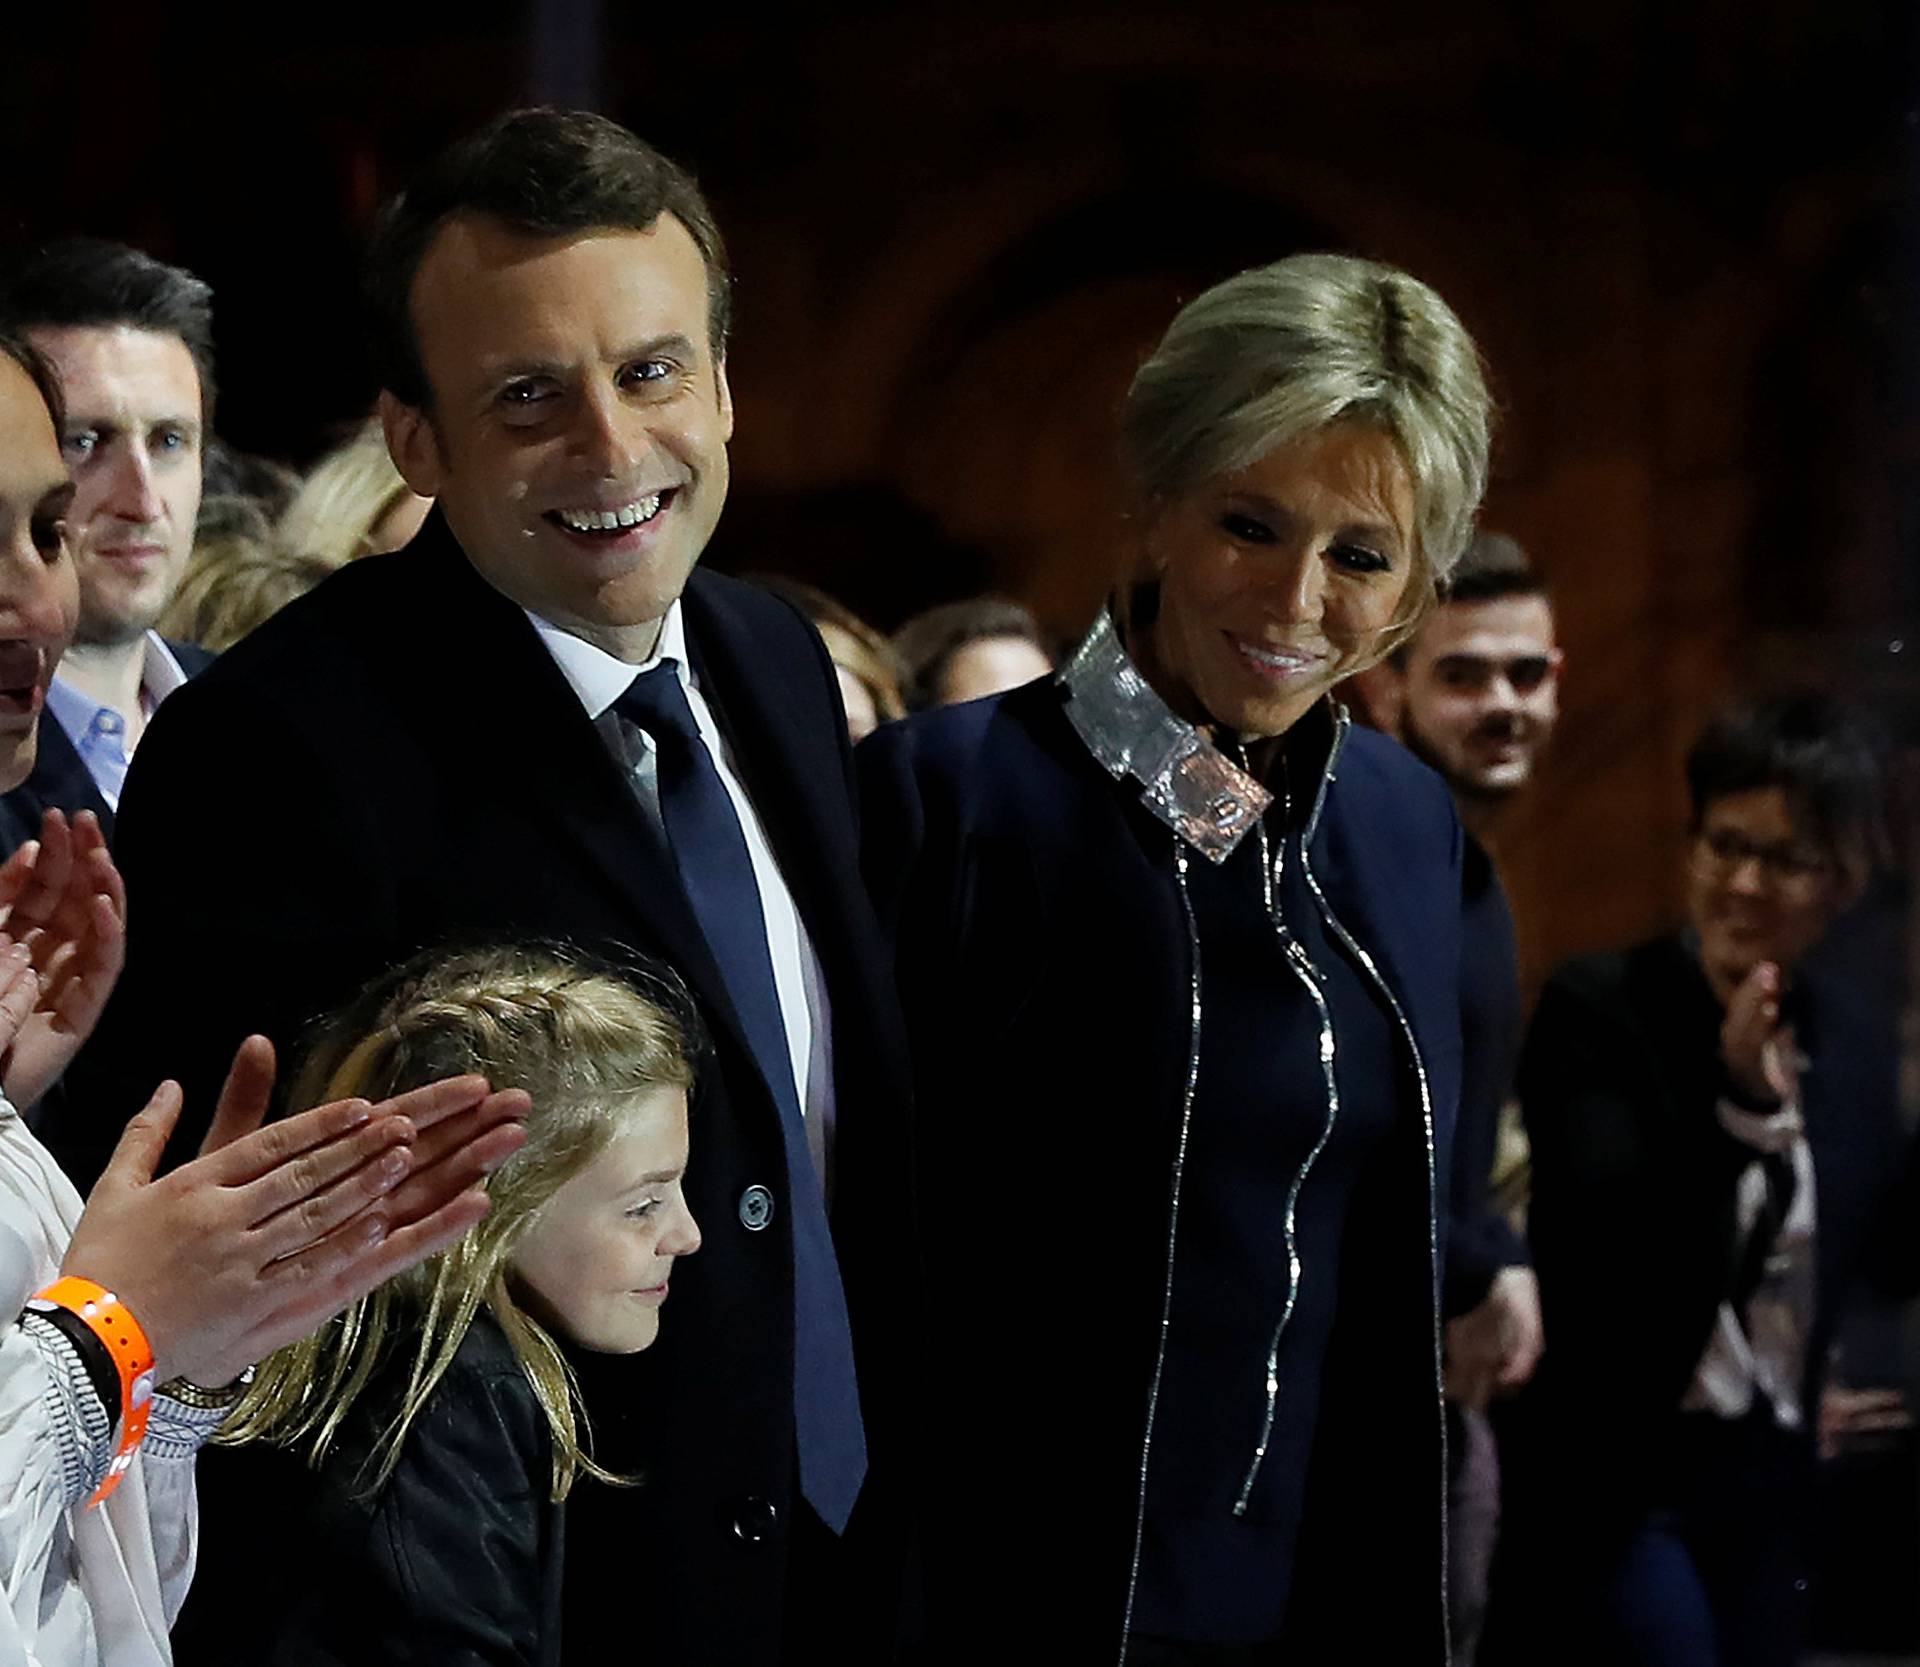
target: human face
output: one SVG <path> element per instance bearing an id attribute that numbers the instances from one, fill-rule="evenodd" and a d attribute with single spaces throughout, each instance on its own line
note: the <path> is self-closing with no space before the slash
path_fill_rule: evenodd
<path id="1" fill-rule="evenodd" d="M 1840 866 L 1796 816 L 1785 791 L 1776 785 L 1726 795 L 1708 803 L 1691 846 L 1686 873 L 1687 916 L 1700 941 L 1703 962 L 1716 989 L 1731 991 L 1762 961 L 1787 972 L 1819 941 L 1853 889 Z"/>
<path id="2" fill-rule="evenodd" d="M 680 222 L 665 214 L 646 231 L 604 230 L 566 237 L 528 236 L 483 215 L 457 215 L 434 236 L 414 282 L 411 313 L 433 402 L 430 413 L 382 396 L 382 414 L 394 460 L 416 494 L 437 498 L 469 559 L 494 588 L 541 617 L 636 664 L 651 654 L 661 621 L 706 545 L 726 497 L 732 406 L 724 370 L 709 351 L 707 273 L 698 249 Z"/>
<path id="3" fill-rule="evenodd" d="M 1041 648 L 1023 637 L 999 636 L 974 639 L 954 651 L 939 674 L 941 704 L 954 704 L 990 696 L 1014 689 L 1051 672 L 1053 663 Z"/>
<path id="4" fill-rule="evenodd" d="M 192 355 L 179 336 L 122 326 L 36 328 L 30 339 L 56 365 L 68 407 L 63 447 L 77 489 L 68 520 L 81 597 L 77 642 L 93 646 L 133 642 L 154 625 L 174 595 L 191 553 L 202 490 L 201 386 Z"/>
<path id="5" fill-rule="evenodd" d="M 75 495 L 49 411 L 33 381 L 10 357 L 0 356 L 0 791 L 9 791 L 27 780 L 35 760 L 38 719 L 53 672 L 73 632 L 78 611 L 78 588 L 64 521 Z"/>
<path id="6" fill-rule="evenodd" d="M 702 1238 L 681 1190 L 688 1154 L 686 1093 L 678 1088 L 660 1088 L 636 1099 L 620 1130 L 598 1156 L 559 1188 L 521 1238 L 509 1262 L 531 1313 L 584 1349 L 607 1354 L 631 1354 L 649 1347 L 656 1338 L 674 1259 L 698 1250 Z"/>
<path id="7" fill-rule="evenodd" d="M 1278 447 L 1242 471 L 1216 478 L 1160 507 L 1148 526 L 1148 555 L 1161 580 L 1159 612 L 1142 655 L 1142 670 L 1176 709 L 1250 740 L 1282 734 L 1334 685 L 1371 660 L 1410 582 L 1416 545 L 1413 479 L 1395 442 L 1371 426 L 1341 424 Z"/>
<path id="8" fill-rule="evenodd" d="M 1555 644 L 1552 609 L 1544 596 L 1530 595 L 1442 605 L 1429 619 L 1408 649 L 1401 723 L 1406 742 L 1462 794 L 1487 799 L 1503 798 L 1525 786 L 1555 723 L 1561 652 Z"/>

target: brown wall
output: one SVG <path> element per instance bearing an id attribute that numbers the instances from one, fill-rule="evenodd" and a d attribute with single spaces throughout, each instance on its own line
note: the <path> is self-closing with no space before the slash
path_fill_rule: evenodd
<path id="1" fill-rule="evenodd" d="M 1886 235 L 1911 205 L 1911 54 L 1904 18 L 1863 3 L 1586 9 L 1469 4 L 865 7 L 764 28 L 605 6 L 605 106 L 698 167 L 727 224 L 738 273 L 736 494 L 715 559 L 820 578 L 882 622 L 974 583 L 1014 593 L 1063 635 L 1084 625 L 1128 539 L 1111 419 L 1129 372 L 1182 297 L 1238 266 L 1309 246 L 1338 246 L 1409 266 L 1449 296 L 1484 345 L 1505 412 L 1487 524 L 1517 534 L 1554 582 L 1569 656 L 1563 729 L 1543 783 L 1501 838 L 1530 966 L 1643 932 L 1672 912 L 1683 818 L 1677 761 L 1702 714 L 1746 677 L 1820 673 L 1912 709 L 1920 684 L 1886 641 L 1920 631 L 1912 566 L 1914 389 L 1888 376 L 1914 360 L 1903 249 Z M 196 88 L 176 112 L 183 161 L 130 145 L 132 117 L 68 122 L 51 56 L 14 109 L 18 230 L 79 226 L 135 238 L 206 271 L 221 290 L 229 433 L 246 445 L 300 453 L 363 398 L 344 290 L 370 205 L 431 145 L 524 91 L 528 54 L 512 7 L 486 32 L 466 7 L 458 40 L 419 22 L 211 71 L 147 26 L 121 38 Z"/>

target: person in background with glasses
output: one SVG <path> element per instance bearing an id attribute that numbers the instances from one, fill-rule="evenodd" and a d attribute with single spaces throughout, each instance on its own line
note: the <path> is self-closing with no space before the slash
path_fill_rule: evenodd
<path id="1" fill-rule="evenodd" d="M 1507 1425 L 1508 1527 L 1485 1660 L 1783 1666 L 1797 1662 L 1808 1598 L 1800 1537 L 1808 1512 L 1820 1370 L 1847 1285 L 1863 1275 L 1895 1293 L 1920 1285 L 1920 1171 L 1897 1116 L 1895 1040 L 1862 1020 L 1860 1006 L 1806 971 L 1803 959 L 1859 894 L 1885 848 L 1878 742 L 1865 720 L 1824 695 L 1803 694 L 1742 705 L 1710 722 L 1687 759 L 1693 824 L 1685 861 L 1685 927 L 1648 945 L 1567 963 L 1547 983 L 1525 1042 L 1518 1082 L 1533 1149 L 1532 1242 L 1549 1344 L 1537 1376 Z"/>

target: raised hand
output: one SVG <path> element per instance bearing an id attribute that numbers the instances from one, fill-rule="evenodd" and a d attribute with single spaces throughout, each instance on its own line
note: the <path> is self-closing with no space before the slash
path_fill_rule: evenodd
<path id="1" fill-rule="evenodd" d="M 1721 1056 L 1731 1079 L 1742 1094 L 1758 1102 L 1780 1104 L 1796 1097 L 1799 1065 L 1792 1028 L 1780 1024 L 1781 973 L 1773 962 L 1760 962 L 1748 972 L 1729 1000 L 1721 1030 Z"/>
<path id="2" fill-rule="evenodd" d="M 525 1094 L 493 1094 L 479 1076 L 450 1079 L 381 1103 L 346 1100 L 260 1127 L 273 1079 L 273 1051 L 264 1038 L 250 1038 L 237 1055 L 200 1157 L 157 1180 L 153 1174 L 182 1107 L 178 1085 L 166 1082 L 128 1126 L 75 1231 L 61 1271 L 94 1280 L 118 1293 L 145 1330 L 156 1356 L 158 1378 L 184 1376 L 209 1387 L 227 1383 L 264 1354 L 297 1339 L 392 1275 L 452 1242 L 484 1215 L 488 1200 L 475 1183 L 524 1143 Z"/>
<path id="3" fill-rule="evenodd" d="M 0 868 L 0 920 L 8 940 L 25 950 L 38 988 L 34 1005 L 5 1036 L 0 1061 L 0 1088 L 18 1109 L 34 1104 L 60 1076 L 97 1022 L 124 962 L 126 903 L 124 887 L 94 814 L 83 810 L 70 822 L 60 810 L 50 809 L 44 814 L 40 838 L 21 846 Z M 0 997 L 0 1027 L 12 1016 L 12 1008 Z M 10 976 L 0 965 L 0 980 Z"/>

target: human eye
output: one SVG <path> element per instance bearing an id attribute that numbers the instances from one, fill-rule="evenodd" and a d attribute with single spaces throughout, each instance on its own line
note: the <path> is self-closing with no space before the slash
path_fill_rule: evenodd
<path id="1" fill-rule="evenodd" d="M 1329 547 L 1328 556 L 1335 565 L 1346 571 L 1357 574 L 1373 574 L 1390 570 L 1393 564 L 1388 555 L 1367 545 L 1352 541 L 1340 541 Z"/>
<path id="2" fill-rule="evenodd" d="M 1441 660 L 1436 668 L 1439 681 L 1447 688 L 1463 691 L 1478 690 L 1487 681 L 1487 667 L 1485 662 L 1470 657 L 1454 656 Z"/>
<path id="3" fill-rule="evenodd" d="M 676 378 L 680 367 L 672 360 L 661 357 L 651 357 L 627 363 L 617 375 L 617 383 L 625 391 L 656 391 Z"/>
<path id="4" fill-rule="evenodd" d="M 1228 511 L 1220 517 L 1220 526 L 1229 536 L 1240 542 L 1261 545 L 1269 545 L 1275 542 L 1276 536 L 1274 529 L 1266 522 L 1255 516 L 1236 511 Z"/>
<path id="5" fill-rule="evenodd" d="M 547 414 L 559 390 L 549 378 L 528 376 L 513 378 L 503 384 L 496 395 L 496 404 L 510 422 L 537 422 Z"/>
<path id="6" fill-rule="evenodd" d="M 42 514 L 32 517 L 30 532 L 35 547 L 50 566 L 55 564 L 66 554 L 68 525 L 64 516 Z"/>
<path id="7" fill-rule="evenodd" d="M 91 457 L 101 442 L 101 435 L 97 429 L 80 429 L 69 432 L 63 439 L 63 450 L 72 457 L 81 461 Z"/>
<path id="8" fill-rule="evenodd" d="M 191 438 L 189 432 L 183 427 L 175 425 L 164 425 L 154 432 L 151 443 L 154 452 L 169 455 L 180 454 L 189 448 Z"/>
<path id="9" fill-rule="evenodd" d="M 1546 679 L 1550 670 L 1550 662 L 1546 656 L 1524 656 L 1514 660 L 1508 667 L 1508 680 L 1518 693 L 1529 693 L 1538 688 Z"/>
<path id="10" fill-rule="evenodd" d="M 629 1220 L 644 1220 L 656 1213 L 660 1206 L 661 1200 L 657 1198 L 649 1198 L 631 1203 L 623 1213 Z"/>

